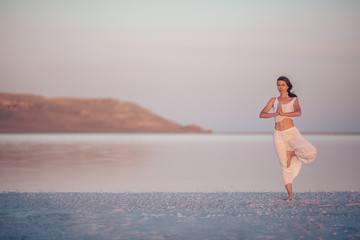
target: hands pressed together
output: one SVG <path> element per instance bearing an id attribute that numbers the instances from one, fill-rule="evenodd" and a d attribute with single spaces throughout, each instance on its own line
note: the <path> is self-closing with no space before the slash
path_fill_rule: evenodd
<path id="1" fill-rule="evenodd" d="M 277 109 L 277 113 L 276 111 L 275 116 L 280 116 L 278 115 L 282 116 L 283 115 L 282 104 L 281 105 L 280 101 Z"/>

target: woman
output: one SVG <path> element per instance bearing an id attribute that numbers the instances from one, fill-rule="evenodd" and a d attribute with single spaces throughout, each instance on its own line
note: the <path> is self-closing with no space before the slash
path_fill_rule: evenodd
<path id="1" fill-rule="evenodd" d="M 302 166 L 302 162 L 307 163 L 313 162 L 317 154 L 317 151 L 314 146 L 309 143 L 300 133 L 298 129 L 294 126 L 293 117 L 301 116 L 301 110 L 297 96 L 292 91 L 292 85 L 290 81 L 287 77 L 282 76 L 277 79 L 277 86 L 280 96 L 276 98 L 272 98 L 261 112 L 259 116 L 261 118 L 275 118 L 274 140 L 274 144 L 281 166 L 283 178 L 288 195 L 288 196 L 285 200 L 293 200 L 292 183 L 294 179 L 298 174 Z M 269 113 L 272 107 L 274 109 L 274 113 Z"/>

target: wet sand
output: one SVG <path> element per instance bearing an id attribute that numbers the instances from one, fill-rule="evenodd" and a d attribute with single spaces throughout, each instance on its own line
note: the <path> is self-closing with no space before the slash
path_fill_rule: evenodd
<path id="1" fill-rule="evenodd" d="M 270 192 L 265 193 L 235 192 L 197 193 L 33 193 L 1 192 L 0 197 L 0 239 L 360 239 L 360 192 L 308 192 L 296 194 L 294 201 L 283 201 L 287 194 Z"/>

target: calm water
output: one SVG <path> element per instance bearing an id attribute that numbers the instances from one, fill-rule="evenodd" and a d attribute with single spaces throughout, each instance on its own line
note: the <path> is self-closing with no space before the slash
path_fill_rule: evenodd
<path id="1" fill-rule="evenodd" d="M 235 191 L 284 191 L 280 168 L 273 146 L 271 134 L 231 134 L 227 135 L 215 134 L 200 135 L 182 134 L 78 134 L 0 134 L 0 191 L 53 192 L 198 192 Z M 315 145 L 319 152 L 318 157 L 312 164 L 304 165 L 294 184 L 294 191 L 360 191 L 360 135 L 304 135 L 307 139 Z"/>

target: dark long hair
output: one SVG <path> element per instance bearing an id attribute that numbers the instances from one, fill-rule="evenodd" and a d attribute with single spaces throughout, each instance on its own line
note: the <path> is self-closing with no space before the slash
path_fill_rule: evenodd
<path id="1" fill-rule="evenodd" d="M 283 81 L 287 84 L 288 88 L 287 90 L 289 98 L 290 97 L 297 97 L 297 95 L 293 92 L 291 92 L 293 86 L 292 85 L 290 81 L 287 77 L 283 76 L 281 76 L 277 79 L 277 83 L 279 81 Z"/>

